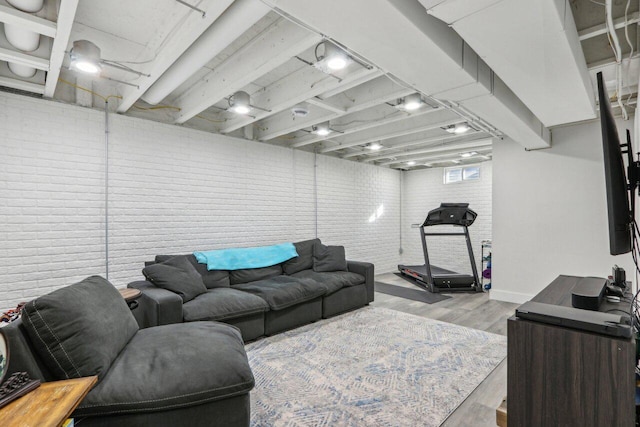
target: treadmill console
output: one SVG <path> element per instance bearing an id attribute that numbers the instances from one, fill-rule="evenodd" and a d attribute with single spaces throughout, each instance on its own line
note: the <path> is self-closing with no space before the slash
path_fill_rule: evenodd
<path id="1" fill-rule="evenodd" d="M 467 207 L 470 205 L 467 203 L 442 203 L 439 208 L 434 209 L 429 212 L 422 226 L 444 225 L 471 226 L 477 217 L 477 213 Z"/>

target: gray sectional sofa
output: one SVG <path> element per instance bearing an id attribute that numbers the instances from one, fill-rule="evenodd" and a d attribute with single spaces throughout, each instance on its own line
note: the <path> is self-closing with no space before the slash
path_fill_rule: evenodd
<path id="1" fill-rule="evenodd" d="M 228 271 L 218 270 L 208 271 L 205 264 L 199 264 L 194 255 L 157 255 L 154 261 L 148 262 L 144 270 L 147 280 L 130 283 L 128 287 L 140 289 L 143 294 L 139 301 L 139 308 L 134 311 L 142 327 L 188 322 L 210 320 L 227 323 L 239 328 L 245 341 L 253 340 L 264 335 L 270 335 L 365 306 L 374 300 L 374 264 L 345 260 L 343 247 L 323 245 L 319 239 L 293 243 L 299 256 L 278 265 L 262 268 Z M 185 289 L 175 282 L 190 280 L 181 276 L 168 278 L 154 270 L 154 266 L 165 264 L 180 266 L 186 260 L 199 274 L 205 287 L 201 290 Z"/>
<path id="2" fill-rule="evenodd" d="M 72 414 L 78 426 L 86 427 L 145 426 L 247 427 L 250 421 L 250 391 L 255 384 L 239 331 L 235 328 L 218 322 L 191 322 L 140 329 L 129 308 L 115 287 L 99 276 L 92 276 L 78 283 L 52 292 L 26 304 L 20 319 L 1 329 L 8 339 L 10 356 L 7 373 L 27 372 L 31 378 L 39 379 L 43 382 L 96 375 L 99 381 Z"/>

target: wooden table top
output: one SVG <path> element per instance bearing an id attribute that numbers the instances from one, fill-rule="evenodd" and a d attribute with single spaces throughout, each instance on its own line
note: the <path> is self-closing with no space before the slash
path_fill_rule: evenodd
<path id="1" fill-rule="evenodd" d="M 36 389 L 17 399 L 0 409 L 0 426 L 7 427 L 59 427 L 70 415 L 83 399 L 97 381 L 97 376 L 81 378 L 43 383 Z"/>
<path id="2" fill-rule="evenodd" d="M 125 289 L 119 289 L 119 291 L 123 298 L 128 302 L 136 299 L 140 297 L 142 293 L 139 289 L 127 288 L 123 288 Z"/>

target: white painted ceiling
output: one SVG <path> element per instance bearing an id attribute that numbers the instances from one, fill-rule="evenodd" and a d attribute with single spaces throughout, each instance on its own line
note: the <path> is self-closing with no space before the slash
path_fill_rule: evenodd
<path id="1" fill-rule="evenodd" d="M 104 98 L 109 97 L 109 108 L 117 113 L 400 169 L 453 165 L 452 161 L 470 163 L 490 159 L 492 138 L 508 136 L 528 149 L 548 147 L 552 138 L 548 127 L 595 118 L 594 75 L 603 69 L 610 81 L 616 74 L 606 36 L 597 27 L 605 22 L 603 7 L 588 0 L 365 0 L 306 2 L 295 0 L 184 0 L 199 11 L 173 0 L 44 0 L 44 8 L 35 14 L 23 12 L 0 0 L 0 22 L 41 33 L 40 46 L 34 53 L 16 50 L 0 32 L 0 88 L 28 92 L 93 108 L 104 108 Z M 69 70 L 68 52 L 75 40 L 90 40 L 101 49 L 101 59 L 114 62 L 121 67 L 103 66 L 100 76 L 88 76 Z M 347 68 L 329 75 L 314 67 L 318 44 L 328 39 L 340 45 L 354 58 Z M 638 55 L 634 54 L 624 78 L 630 112 L 634 107 L 638 78 Z M 230 95 L 239 90 L 249 93 L 254 110 L 246 117 L 228 111 Z M 222 34 L 200 42 L 204 47 L 195 57 L 196 66 L 178 68 L 198 39 L 216 31 Z M 425 104 L 413 113 L 397 108 L 404 97 L 419 92 Z M 627 13 L 628 32 L 637 47 L 637 1 L 633 1 Z M 21 79 L 6 67 L 8 62 L 37 68 L 35 76 Z M 323 137 L 311 132 L 313 126 L 329 120 L 333 133 Z M 461 135 L 450 134 L 445 128 L 460 123 L 470 124 L 471 131 Z M 624 17 L 626 1 L 614 0 L 614 18 Z M 306 117 L 293 117 L 291 107 L 305 107 L 309 112 Z M 478 154 L 462 160 L 460 154 L 474 151 Z M 367 148 L 375 142 L 384 146 L 376 151 Z M 168 80 L 172 83 L 165 92 L 160 89 Z"/>

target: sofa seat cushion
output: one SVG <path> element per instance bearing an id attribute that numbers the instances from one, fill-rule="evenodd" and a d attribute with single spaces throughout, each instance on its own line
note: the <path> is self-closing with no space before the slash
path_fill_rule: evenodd
<path id="1" fill-rule="evenodd" d="M 209 290 L 183 305 L 183 317 L 185 321 L 214 320 L 230 319 L 267 311 L 269 307 L 265 300 L 255 295 L 232 288 L 218 288 Z"/>
<path id="2" fill-rule="evenodd" d="M 256 295 L 263 299 L 268 303 L 271 310 L 279 310 L 307 301 L 311 300 L 326 294 L 327 290 L 326 286 L 311 279 L 301 278 L 296 278 L 288 276 L 278 276 L 272 278 L 256 281 L 249 283 L 237 285 L 233 288 Z"/>
<path id="3" fill-rule="evenodd" d="M 331 294 L 344 287 L 354 286 L 359 285 L 365 282 L 364 276 L 356 273 L 344 271 L 326 272 L 316 272 L 312 270 L 304 270 L 293 275 L 292 277 L 301 278 L 312 279 L 322 284 L 327 287 L 327 294 Z"/>
<path id="4" fill-rule="evenodd" d="M 74 413 L 73 417 L 112 414 L 121 414 L 172 409 L 196 405 L 247 393 L 254 387 L 254 379 L 249 365 L 240 333 L 235 327 L 216 322 L 191 322 L 154 327 L 140 330 L 116 359 L 105 377 L 88 394 Z"/>

